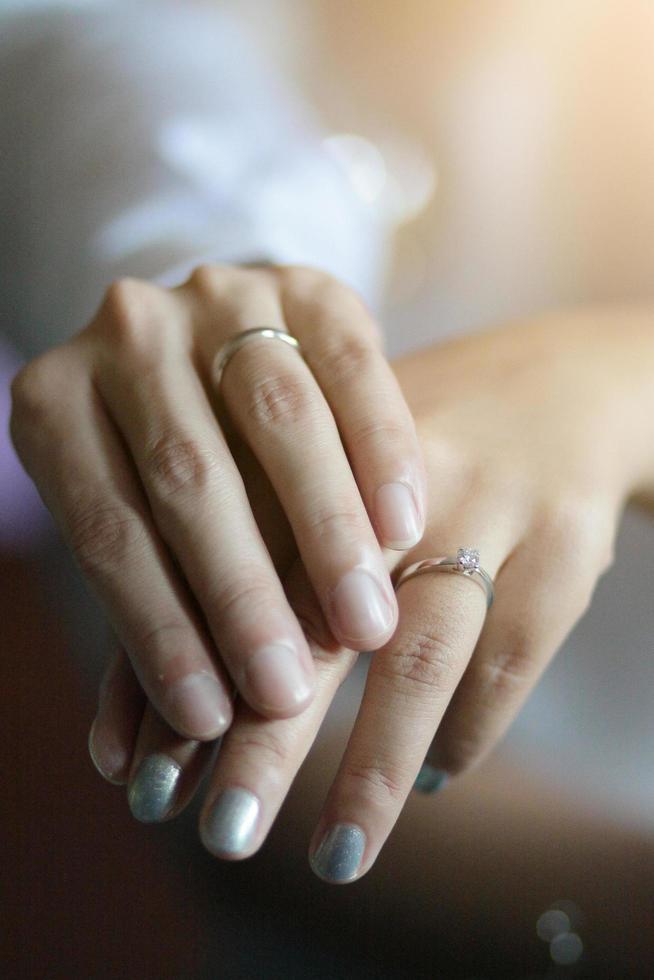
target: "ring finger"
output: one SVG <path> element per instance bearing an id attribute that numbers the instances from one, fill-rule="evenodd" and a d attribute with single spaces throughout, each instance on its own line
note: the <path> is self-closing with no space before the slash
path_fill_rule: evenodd
<path id="1" fill-rule="evenodd" d="M 400 626 L 390 643 L 374 657 L 358 717 L 310 847 L 312 868 L 320 877 L 334 884 L 356 880 L 371 867 L 404 805 L 440 721 L 472 655 L 486 616 L 485 601 L 480 589 L 461 575 L 436 572 L 409 579 L 399 590 Z M 487 535 L 480 543 L 484 566 L 493 578 L 507 550 L 506 543 Z M 444 533 L 438 539 L 440 544 L 447 539 Z"/>

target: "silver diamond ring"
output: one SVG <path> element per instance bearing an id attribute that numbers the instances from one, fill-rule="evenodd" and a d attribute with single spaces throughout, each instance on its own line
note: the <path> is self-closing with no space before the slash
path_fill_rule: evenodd
<path id="1" fill-rule="evenodd" d="M 493 580 L 480 564 L 479 551 L 468 548 L 459 548 L 455 557 L 449 556 L 425 559 L 417 562 L 404 569 L 399 576 L 395 584 L 396 592 L 401 585 L 409 579 L 415 576 L 438 571 L 458 573 L 470 578 L 482 588 L 486 596 L 487 610 L 491 607 L 494 597 L 494 587 Z"/>
<path id="2" fill-rule="evenodd" d="M 220 386 L 225 368 L 232 357 L 238 350 L 250 341 L 259 338 L 274 339 L 282 341 L 300 352 L 300 345 L 296 338 L 283 330 L 271 327 L 262 326 L 246 330 L 229 338 L 219 349 L 214 358 L 211 371 L 212 379 L 217 390 Z"/>

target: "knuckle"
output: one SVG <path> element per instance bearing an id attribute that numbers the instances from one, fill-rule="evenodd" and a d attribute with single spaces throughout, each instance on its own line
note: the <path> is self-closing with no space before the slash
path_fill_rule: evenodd
<path id="1" fill-rule="evenodd" d="M 364 376 L 378 363 L 379 352 L 371 344 L 369 338 L 349 334 L 332 340 L 327 344 L 322 344 L 319 356 L 323 368 L 336 384 L 347 384 Z"/>
<path id="2" fill-rule="evenodd" d="M 379 762 L 359 762 L 355 760 L 350 760 L 345 764 L 342 776 L 354 790 L 356 795 L 362 795 L 372 803 L 379 806 L 394 806 L 404 801 L 408 791 L 408 785 L 406 775 L 391 765 Z"/>
<path id="3" fill-rule="evenodd" d="M 42 381 L 42 372 L 40 364 L 41 359 L 37 358 L 21 368 L 13 378 L 10 385 L 10 391 L 13 405 L 22 407 L 29 406 L 36 397 L 40 401 L 43 386 Z"/>
<path id="4" fill-rule="evenodd" d="M 289 374 L 280 374 L 274 377 L 266 377 L 256 382 L 250 392 L 246 408 L 247 418 L 257 426 L 267 428 L 273 426 L 293 424 L 307 421 L 315 416 L 316 403 L 306 382 Z"/>
<path id="5" fill-rule="evenodd" d="M 201 263 L 193 269 L 188 280 L 188 285 L 200 296 L 213 300 L 219 297 L 223 292 L 230 275 L 234 275 L 236 271 L 233 267 L 217 263 Z"/>
<path id="6" fill-rule="evenodd" d="M 404 451 L 415 443 L 415 435 L 405 426 L 392 419 L 380 417 L 373 417 L 365 420 L 353 429 L 351 437 L 352 445 L 356 447 L 371 443 L 383 447 L 389 455 Z"/>
<path id="7" fill-rule="evenodd" d="M 13 378 L 10 388 L 11 407 L 9 423 L 9 433 L 16 452 L 24 462 L 27 454 L 40 453 L 45 446 L 49 459 L 56 441 L 61 438 L 63 426 L 59 419 L 57 409 L 61 400 L 61 394 L 69 391 L 71 384 L 71 369 L 78 367 L 71 357 L 71 344 L 64 344 L 47 352 L 25 365 Z"/>
<path id="8" fill-rule="evenodd" d="M 252 622 L 260 616 L 262 610 L 270 608 L 274 600 L 271 584 L 263 569 L 254 566 L 250 571 L 244 564 L 239 566 L 240 577 L 220 584 L 209 597 L 209 607 L 217 609 L 221 619 L 229 618 L 240 623 Z"/>
<path id="9" fill-rule="evenodd" d="M 480 665 L 488 666 L 491 678 L 497 672 L 508 679 L 523 680 L 531 672 L 537 661 L 543 648 L 544 630 L 543 614 L 539 604 L 536 600 L 534 607 L 525 610 L 520 618 L 514 617 L 503 622 L 502 627 L 502 644 L 500 649 L 493 649 L 493 655 L 479 660 Z"/>
<path id="10" fill-rule="evenodd" d="M 310 514 L 306 519 L 306 528 L 313 538 L 320 540 L 324 538 L 332 539 L 337 535 L 346 531 L 350 537 L 354 535 L 360 536 L 366 533 L 366 523 L 363 514 L 355 509 L 337 509 L 331 510 L 319 509 Z"/>
<path id="11" fill-rule="evenodd" d="M 227 748 L 230 755 L 242 759 L 245 755 L 256 760 L 256 765 L 265 768 L 268 777 L 274 770 L 284 770 L 288 762 L 289 754 L 289 748 L 284 742 L 281 737 L 270 730 L 265 731 L 261 728 L 256 730 L 252 728 L 239 728 L 235 726 L 230 731 Z"/>
<path id="12" fill-rule="evenodd" d="M 215 473 L 221 464 L 221 454 L 213 448 L 201 444 L 193 439 L 185 439 L 165 434 L 157 439 L 151 449 L 147 452 L 145 466 L 149 486 L 154 492 L 159 501 L 167 501 L 181 492 L 194 494 L 203 493 L 209 488 Z"/>
<path id="13" fill-rule="evenodd" d="M 197 635 L 188 622 L 178 618 L 174 618 L 149 626 L 136 636 L 135 645 L 145 656 L 144 658 L 146 662 L 154 659 L 173 664 L 174 660 L 166 655 L 170 651 L 173 655 L 178 654 L 179 650 L 189 646 L 189 642 L 197 641 Z M 149 656 L 153 653 L 157 653 L 156 659 Z"/>
<path id="14" fill-rule="evenodd" d="M 135 320 L 140 319 L 143 309 L 151 298 L 154 287 L 145 281 L 130 277 L 123 277 L 113 281 L 107 288 L 103 296 L 102 309 L 119 326 L 126 324 L 130 324 Z"/>
<path id="15" fill-rule="evenodd" d="M 77 505 L 67 520 L 69 545 L 82 570 L 88 573 L 113 571 L 119 567 L 144 545 L 146 538 L 145 528 L 139 516 L 121 504 L 94 501 L 90 504 Z"/>
<path id="16" fill-rule="evenodd" d="M 42 365 L 32 362 L 19 371 L 12 381 L 10 389 L 11 399 L 11 409 L 9 431 L 15 449 L 20 454 L 33 436 L 42 431 L 48 419 L 48 405 L 50 399 Z"/>
<path id="17" fill-rule="evenodd" d="M 41 417 L 51 401 L 51 392 L 56 389 L 61 378 L 61 368 L 55 349 L 36 358 L 21 368 L 12 380 L 10 387 L 13 410 L 24 415 L 35 415 Z"/>
<path id="18" fill-rule="evenodd" d="M 446 692 L 453 684 L 454 676 L 457 672 L 458 657 L 453 644 L 448 641 L 429 632 L 416 631 L 411 633 L 389 658 L 389 670 L 394 678 L 401 679 L 408 688 L 423 697 Z"/>
<path id="19" fill-rule="evenodd" d="M 143 357 L 148 364 L 158 349 L 158 344 L 166 317 L 159 323 L 155 313 L 161 301 L 162 290 L 153 284 L 142 280 L 126 277 L 114 281 L 106 290 L 97 321 L 108 335 L 108 340 L 112 348 L 119 347 L 129 351 L 130 355 Z"/>
<path id="20" fill-rule="evenodd" d="M 478 698 L 490 707 L 497 704 L 498 697 L 503 701 L 510 699 L 522 693 L 535 666 L 535 658 L 529 651 L 528 643 L 516 643 L 513 639 L 505 648 L 502 654 L 496 656 L 484 665 L 482 683 Z"/>

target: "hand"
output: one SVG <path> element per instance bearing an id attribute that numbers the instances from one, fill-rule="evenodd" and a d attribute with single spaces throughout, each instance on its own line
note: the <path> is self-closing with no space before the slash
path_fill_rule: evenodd
<path id="1" fill-rule="evenodd" d="M 332 882 L 354 881 L 371 867 L 399 814 L 427 753 L 434 767 L 451 776 L 478 762 L 501 736 L 562 641 L 587 608 L 598 577 L 610 565 L 617 526 L 626 499 L 654 488 L 652 385 L 654 345 L 647 315 L 594 314 L 551 317 L 464 339 L 404 360 L 396 368 L 415 414 L 427 463 L 430 498 L 427 532 L 419 547 L 406 556 L 387 555 L 393 568 L 430 556 L 454 553 L 460 544 L 480 548 L 482 563 L 495 579 L 496 600 L 487 617 L 483 592 L 460 575 L 430 574 L 409 580 L 399 589 L 400 625 L 391 640 L 374 656 L 358 717 L 311 845 L 312 865 L 320 876 Z M 356 655 L 333 647 L 297 562 L 287 581 L 288 594 L 308 625 L 317 669 L 317 690 L 313 703 L 297 718 L 266 720 L 241 703 L 214 767 L 200 819 L 200 833 L 208 849 L 223 858 L 245 858 L 260 848 L 338 687 Z M 134 808 L 147 820 L 177 814 L 195 791 L 200 770 L 208 763 L 207 748 L 174 737 L 150 707 L 130 703 L 130 693 L 137 689 L 125 658 L 117 658 L 100 707 L 103 730 L 132 762 L 129 791 Z"/>
<path id="2" fill-rule="evenodd" d="M 424 520 L 424 473 L 413 420 L 380 347 L 378 330 L 357 295 L 324 273 L 300 267 L 199 268 L 187 282 L 172 291 L 131 279 L 113 284 L 93 321 L 70 341 L 31 362 L 14 378 L 11 434 L 16 448 L 128 654 L 145 696 L 175 732 L 191 739 L 212 740 L 226 730 L 232 720 L 231 687 L 256 711 L 271 717 L 289 717 L 303 710 L 313 697 L 316 679 L 309 646 L 279 582 L 299 551 L 329 628 L 339 641 L 357 650 L 383 646 L 397 626 L 396 601 L 379 543 L 402 550 L 420 539 Z M 255 339 L 234 354 L 225 370 L 219 398 L 211 383 L 211 364 L 226 338 L 259 324 L 287 330 L 299 339 L 304 357 L 278 341 Z M 252 455 L 261 464 L 248 498 L 238 466 Z M 120 760 L 104 758 L 105 774 L 120 779 Z"/>

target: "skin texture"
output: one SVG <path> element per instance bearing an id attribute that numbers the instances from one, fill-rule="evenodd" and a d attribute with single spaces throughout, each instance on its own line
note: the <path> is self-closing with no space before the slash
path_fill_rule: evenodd
<path id="1" fill-rule="evenodd" d="M 615 309 L 554 314 L 452 342 L 403 360 L 394 367 L 415 417 L 427 467 L 430 500 L 425 538 L 404 556 L 387 552 L 388 567 L 395 572 L 418 559 L 454 552 L 459 545 L 479 547 L 483 565 L 496 581 L 496 600 L 487 619 L 482 591 L 458 576 L 429 574 L 407 582 L 398 593 L 400 616 L 397 631 L 373 658 L 360 711 L 309 847 L 316 872 L 338 867 L 338 881 L 354 881 L 372 867 L 404 804 L 425 756 L 451 777 L 477 764 L 500 738 L 561 643 L 589 605 L 595 585 L 612 560 L 615 535 L 625 503 L 632 498 L 648 499 L 654 483 L 654 434 L 651 380 L 654 363 L 651 311 Z M 286 592 L 309 637 L 316 668 L 316 696 L 303 713 L 288 719 L 264 719 L 241 701 L 211 773 L 199 830 L 206 847 L 223 858 L 246 858 L 261 846 L 336 692 L 357 657 L 333 640 L 300 560 L 295 561 L 284 577 Z M 130 780 L 146 755 L 161 752 L 160 735 L 141 737 L 134 752 L 134 698 L 123 696 L 123 716 L 115 703 L 110 723 L 105 722 L 102 701 L 96 728 L 112 735 L 132 764 L 113 776 Z M 239 849 L 231 853 L 213 846 L 214 806 L 225 790 L 242 789 L 259 801 L 255 825 L 239 836 L 237 827 L 220 826 L 220 839 L 239 840 Z M 357 866 L 347 866 L 347 853 L 326 854 L 323 840 L 347 840 Z M 242 470 L 247 487 L 256 486 L 259 474 L 255 464 Z M 128 689 L 130 672 L 125 657 L 119 674 Z M 150 707 L 145 712 L 144 729 L 151 732 Z M 95 755 L 102 755 L 102 739 L 95 738 Z"/>

